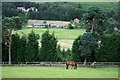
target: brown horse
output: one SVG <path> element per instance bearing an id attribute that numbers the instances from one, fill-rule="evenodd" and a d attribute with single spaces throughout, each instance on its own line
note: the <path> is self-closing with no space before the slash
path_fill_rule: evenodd
<path id="1" fill-rule="evenodd" d="M 73 67 L 74 65 L 74 69 L 77 69 L 77 63 L 73 61 L 67 61 L 66 64 L 66 68 L 67 70 L 69 65 Z"/>

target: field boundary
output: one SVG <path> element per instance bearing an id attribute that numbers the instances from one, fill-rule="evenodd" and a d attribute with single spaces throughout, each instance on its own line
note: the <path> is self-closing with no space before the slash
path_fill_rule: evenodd
<path id="1" fill-rule="evenodd" d="M 10 65 L 10 64 L 7 63 L 9 62 L 2 62 L 1 65 L 4 66 L 49 66 L 49 67 L 53 66 L 60 67 L 64 67 L 66 62 L 22 62 L 14 63 Z M 119 65 L 119 62 L 87 62 L 87 65 L 83 65 L 83 62 L 77 62 L 79 68 L 80 67 L 104 67 L 117 66 Z"/>

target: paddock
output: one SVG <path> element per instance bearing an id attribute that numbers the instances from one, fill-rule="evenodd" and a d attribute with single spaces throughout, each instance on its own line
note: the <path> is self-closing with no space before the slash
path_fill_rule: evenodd
<path id="1" fill-rule="evenodd" d="M 34 64 L 29 62 L 30 63 L 22 64 L 16 64 L 8 65 L 4 64 L 2 67 L 2 74 L 3 78 L 118 78 L 118 66 L 114 64 L 118 64 L 116 63 L 100 63 L 103 64 L 105 65 L 103 67 L 102 65 L 100 66 L 101 65 L 98 66 L 98 62 L 96 67 L 94 67 L 89 65 L 85 66 L 81 65 L 83 63 L 79 64 L 78 68 L 74 70 L 74 68 L 70 67 L 68 68 L 70 69 L 66 69 L 65 64 L 63 64 L 63 62 L 56 62 L 56 65 L 55 62 L 54 62 L 50 64 L 49 63 L 51 62 L 39 62 L 39 65 L 36 61 L 36 65 L 34 62 Z M 104 64 L 109 65 L 107 66 L 105 66 L 106 65 Z"/>

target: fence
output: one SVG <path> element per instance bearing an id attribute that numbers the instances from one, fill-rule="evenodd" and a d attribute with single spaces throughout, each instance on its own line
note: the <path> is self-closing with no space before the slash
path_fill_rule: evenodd
<path id="1" fill-rule="evenodd" d="M 11 66 L 17 66 L 15 65 L 22 66 L 53 66 L 64 67 L 66 62 L 19 62 L 17 63 L 12 63 Z M 117 62 L 99 62 L 91 63 L 93 62 L 88 62 L 87 61 L 86 66 L 91 67 L 93 67 L 104 66 L 102 67 L 106 66 L 104 67 L 109 66 L 117 66 L 120 64 Z M 79 67 L 84 66 L 83 63 L 84 62 L 77 62 L 77 66 Z M 1 64 L 4 66 L 9 65 L 8 62 L 2 62 Z"/>

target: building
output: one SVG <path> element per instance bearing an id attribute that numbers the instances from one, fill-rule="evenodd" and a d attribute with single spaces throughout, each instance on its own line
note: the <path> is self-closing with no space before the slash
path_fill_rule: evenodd
<path id="1" fill-rule="evenodd" d="M 21 10 L 25 12 L 29 12 L 30 10 L 38 12 L 37 11 L 39 10 L 35 7 L 32 7 L 25 9 L 25 7 L 17 7 L 18 10 Z"/>
<path id="2" fill-rule="evenodd" d="M 76 19 L 75 17 L 74 22 L 79 23 L 80 21 L 77 17 Z"/>
<path id="3" fill-rule="evenodd" d="M 39 23 L 35 23 L 31 26 L 36 27 L 43 28 L 47 26 L 53 28 L 54 27 L 59 28 L 64 27 L 64 24 L 55 24 L 51 23 L 51 24 Z"/>

